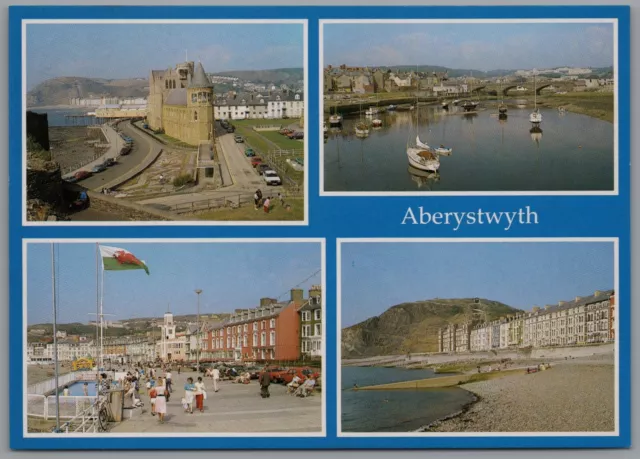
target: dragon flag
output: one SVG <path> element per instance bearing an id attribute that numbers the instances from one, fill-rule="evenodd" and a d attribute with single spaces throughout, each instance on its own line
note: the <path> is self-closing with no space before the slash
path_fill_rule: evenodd
<path id="1" fill-rule="evenodd" d="M 104 270 L 124 270 L 143 269 L 149 276 L 149 270 L 146 264 L 133 255 L 133 254 L 125 249 L 100 245 L 99 248 Z"/>

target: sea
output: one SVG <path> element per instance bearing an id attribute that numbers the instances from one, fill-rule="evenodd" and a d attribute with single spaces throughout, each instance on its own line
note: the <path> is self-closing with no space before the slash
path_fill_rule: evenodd
<path id="1" fill-rule="evenodd" d="M 361 387 L 365 386 L 437 377 L 433 370 L 429 369 L 412 370 L 396 368 L 364 367 L 344 366 L 342 370 L 341 391 L 342 432 L 410 432 L 418 430 L 438 420 L 460 411 L 467 404 L 474 401 L 475 397 L 469 392 L 459 388 L 419 389 L 411 390 L 369 391 L 352 390 L 355 384 Z"/>
<path id="2" fill-rule="evenodd" d="M 48 123 L 49 127 L 85 126 L 101 124 L 101 121 L 94 116 L 86 116 L 78 117 L 78 115 L 83 115 L 95 109 L 79 108 L 57 108 L 47 109 L 31 108 L 27 110 L 37 113 L 46 113 L 48 116 Z"/>
<path id="3" fill-rule="evenodd" d="M 363 139 L 355 137 L 355 124 L 360 118 L 356 115 L 345 117 L 342 129 L 330 129 L 328 138 L 324 146 L 324 165 L 325 191 L 337 192 L 449 191 L 597 191 L 614 189 L 614 124 L 584 115 L 550 109 L 540 109 L 544 119 L 536 130 L 528 120 L 533 107 L 509 107 L 507 119 L 499 120 L 496 108 L 488 108 L 475 114 L 463 114 L 457 106 L 445 112 L 440 106 L 424 106 L 412 111 L 385 113 L 375 116 L 383 121 L 382 128 L 372 128 L 368 137 Z M 453 149 L 452 156 L 440 157 L 440 167 L 437 175 L 409 167 L 406 153 L 407 142 L 415 140 L 417 131 L 422 141 L 434 146 L 442 145 Z M 418 113 L 419 126 L 416 132 L 415 121 Z"/>

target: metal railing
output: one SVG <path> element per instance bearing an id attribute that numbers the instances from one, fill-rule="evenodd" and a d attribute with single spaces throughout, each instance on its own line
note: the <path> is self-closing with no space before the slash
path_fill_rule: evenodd
<path id="1" fill-rule="evenodd" d="M 49 396 L 34 394 L 27 394 L 27 416 L 39 418 L 46 420 L 55 419 L 56 415 L 56 399 L 55 395 Z M 80 415 L 95 403 L 96 396 L 58 396 L 59 406 L 59 417 L 62 419 L 73 419 Z"/>
<path id="2" fill-rule="evenodd" d="M 97 377 L 96 371 L 76 371 L 59 376 L 58 381 L 58 387 L 61 387 L 67 384 L 77 381 L 95 381 Z M 43 395 L 52 392 L 56 389 L 55 382 L 55 378 L 51 378 L 51 379 L 30 385 L 27 388 L 27 394 L 36 394 Z"/>

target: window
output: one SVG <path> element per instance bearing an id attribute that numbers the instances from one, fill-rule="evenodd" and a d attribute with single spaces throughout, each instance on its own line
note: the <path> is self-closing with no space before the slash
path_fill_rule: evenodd
<path id="1" fill-rule="evenodd" d="M 315 320 L 321 320 L 321 311 L 320 309 L 316 309 L 314 312 Z"/>
<path id="2" fill-rule="evenodd" d="M 310 331 L 311 327 L 308 325 L 304 325 L 302 328 L 302 336 L 305 337 L 311 336 L 310 335 Z"/>
<path id="3" fill-rule="evenodd" d="M 194 116 L 193 114 L 194 120 L 195 121 L 199 120 L 198 119 L 198 112 L 196 111 L 194 111 Z"/>
<path id="4" fill-rule="evenodd" d="M 261 335 L 261 346 L 265 346 L 266 344 L 266 332 L 262 332 Z"/>
<path id="5" fill-rule="evenodd" d="M 248 324 L 244 324 L 244 328 L 243 326 L 244 332 L 246 332 L 248 331 Z"/>
<path id="6" fill-rule="evenodd" d="M 275 319 L 271 319 L 270 322 L 270 328 L 275 328 L 276 324 L 276 320 Z"/>
<path id="7" fill-rule="evenodd" d="M 243 346 L 246 347 L 247 347 L 247 335 L 244 335 L 243 340 Z"/>
<path id="8" fill-rule="evenodd" d="M 261 328 L 264 329 L 266 328 L 266 321 L 263 320 L 261 323 Z"/>
<path id="9" fill-rule="evenodd" d="M 255 331 L 253 334 L 253 346 L 257 346 L 258 344 L 258 335 Z"/>
<path id="10" fill-rule="evenodd" d="M 321 324 L 315 324 L 315 326 L 314 335 L 319 336 L 321 336 Z"/>
<path id="11" fill-rule="evenodd" d="M 276 336 L 275 331 L 271 331 L 270 334 L 270 345 L 273 346 L 276 344 L 275 339 Z"/>

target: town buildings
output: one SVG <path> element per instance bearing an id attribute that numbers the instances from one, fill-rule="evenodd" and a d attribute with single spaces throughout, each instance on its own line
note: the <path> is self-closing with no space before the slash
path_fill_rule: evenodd
<path id="1" fill-rule="evenodd" d="M 301 346 L 301 353 L 304 358 L 316 359 L 322 357 L 322 341 L 323 337 L 322 326 L 322 300 L 321 287 L 317 285 L 311 287 L 309 294 L 309 299 L 299 310 L 300 314 Z"/>
<path id="2" fill-rule="evenodd" d="M 471 321 L 460 324 L 452 324 L 438 330 L 438 352 L 468 352 L 527 347 L 568 346 L 595 343 L 605 343 L 615 340 L 615 291 L 607 291 L 597 291 L 586 297 L 577 297 L 570 301 L 559 301 L 557 305 L 547 305 L 543 308 L 534 307 L 531 312 L 517 314 L 488 322 Z"/>
<path id="3" fill-rule="evenodd" d="M 229 119 L 233 120 L 246 119 L 268 119 L 299 118 L 303 116 L 304 110 L 304 98 L 302 93 L 290 91 L 280 91 L 264 93 L 230 93 L 216 98 L 214 106 L 214 113 L 215 119 Z"/>
<path id="4" fill-rule="evenodd" d="M 201 63 L 184 62 L 166 70 L 154 70 L 150 71 L 147 121 L 151 129 L 163 132 L 169 136 L 191 145 L 197 145 L 202 141 L 214 142 L 214 134 L 213 85 L 209 80 Z"/>
<path id="5" fill-rule="evenodd" d="M 305 299 L 303 289 L 291 289 L 289 301 L 281 302 L 271 298 L 261 298 L 259 307 L 248 309 L 237 309 L 228 320 L 210 327 L 202 357 L 209 360 L 262 361 L 296 361 L 302 356 L 302 342 L 316 343 L 316 356 L 312 355 L 314 344 L 305 344 L 305 349 L 309 346 L 310 351 L 304 351 L 312 357 L 317 356 L 318 347 L 322 348 L 321 343 L 317 344 L 322 338 L 322 313 L 315 313 L 316 305 L 321 309 L 321 301 L 315 299 L 321 297 L 321 290 L 317 287 L 309 291 L 310 298 Z M 307 313 L 311 309 L 312 318 L 303 322 L 310 334 L 303 337 L 301 311 Z M 312 302 L 314 307 L 304 308 Z M 313 323 L 313 330 L 309 327 Z"/>

